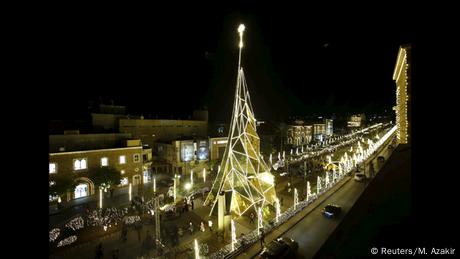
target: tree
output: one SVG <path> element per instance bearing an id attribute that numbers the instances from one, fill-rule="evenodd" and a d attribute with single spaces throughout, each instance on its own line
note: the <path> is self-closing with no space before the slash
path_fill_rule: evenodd
<path id="1" fill-rule="evenodd" d="M 89 177 L 93 182 L 95 186 L 99 186 L 103 188 L 107 188 L 110 186 L 119 185 L 121 181 L 121 172 L 116 169 L 112 167 L 102 167 L 95 170 L 91 170 L 88 175 Z"/>
<path id="2" fill-rule="evenodd" d="M 75 189 L 76 186 L 75 177 L 71 175 L 61 174 L 57 174 L 50 177 L 50 181 L 54 181 L 53 185 L 49 187 L 49 195 L 50 195 L 57 196 L 55 195 L 61 196 L 65 194 L 69 191 Z"/>

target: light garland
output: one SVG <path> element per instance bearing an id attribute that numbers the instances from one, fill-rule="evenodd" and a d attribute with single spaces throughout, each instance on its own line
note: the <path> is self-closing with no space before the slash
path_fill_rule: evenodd
<path id="1" fill-rule="evenodd" d="M 78 217 L 73 219 L 66 224 L 65 227 L 69 228 L 75 231 L 76 230 L 83 228 L 84 228 L 84 221 L 82 217 L 80 216 Z"/>
<path id="2" fill-rule="evenodd" d="M 50 242 L 53 242 L 59 237 L 60 233 L 60 229 L 59 228 L 56 228 L 52 229 L 49 233 L 49 238 Z"/>
<path id="3" fill-rule="evenodd" d="M 76 235 L 72 235 L 74 236 L 71 236 L 62 240 L 58 243 L 57 247 L 60 247 L 72 244 L 73 243 L 77 240 L 77 236 Z"/>
<path id="4" fill-rule="evenodd" d="M 125 218 L 125 224 L 129 225 L 134 223 L 138 221 L 140 221 L 140 217 L 137 215 L 133 216 L 129 216 Z"/>

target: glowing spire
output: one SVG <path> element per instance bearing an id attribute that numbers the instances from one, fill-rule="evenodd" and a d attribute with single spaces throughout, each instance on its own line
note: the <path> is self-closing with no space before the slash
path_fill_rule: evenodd
<path id="1" fill-rule="evenodd" d="M 240 26 L 238 28 L 238 32 L 240 37 L 239 46 L 239 57 L 238 66 L 238 70 L 240 70 L 241 58 L 241 53 L 243 46 L 243 35 L 245 28 L 244 24 L 240 24 Z"/>

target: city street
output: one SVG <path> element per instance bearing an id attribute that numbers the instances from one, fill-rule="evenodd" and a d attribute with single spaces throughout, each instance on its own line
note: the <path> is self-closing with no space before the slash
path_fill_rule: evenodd
<path id="1" fill-rule="evenodd" d="M 281 235 L 295 240 L 299 243 L 298 258 L 312 258 L 350 210 L 366 188 L 369 182 L 356 182 L 352 177 L 350 180 L 306 215 L 303 219 L 289 227 L 290 229 L 286 232 Z M 336 204 L 342 207 L 342 213 L 338 218 L 332 219 L 325 218 L 321 213 L 321 209 L 328 204 Z M 391 141 L 388 141 L 377 154 L 373 155 L 370 159 L 374 159 L 379 156 L 384 156 L 386 162 L 391 154 L 391 150 L 387 148 Z M 258 243 L 254 246 L 257 247 L 257 253 L 250 253 L 247 255 L 254 255 L 260 253 L 260 247 Z M 377 164 L 375 161 L 376 167 L 375 167 L 377 173 L 384 164 Z"/>

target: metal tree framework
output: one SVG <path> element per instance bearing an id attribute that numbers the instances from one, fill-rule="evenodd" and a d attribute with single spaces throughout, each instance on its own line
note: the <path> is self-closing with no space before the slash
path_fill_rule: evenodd
<path id="1" fill-rule="evenodd" d="M 205 206 L 212 202 L 211 214 L 217 202 L 217 195 L 223 192 L 231 192 L 230 211 L 236 213 L 239 217 L 252 207 L 257 213 L 257 207 L 263 207 L 268 203 L 272 205 L 276 198 L 276 194 L 274 186 L 274 176 L 270 173 L 270 169 L 263 160 L 260 151 L 260 139 L 256 131 L 256 123 L 243 70 L 240 66 L 241 62 L 241 50 L 243 46 L 243 39 L 244 25 L 240 25 L 238 31 L 240 36 L 239 51 L 238 72 L 234 103 L 229 135 L 227 144 L 222 162 L 210 192 L 205 200 Z"/>

